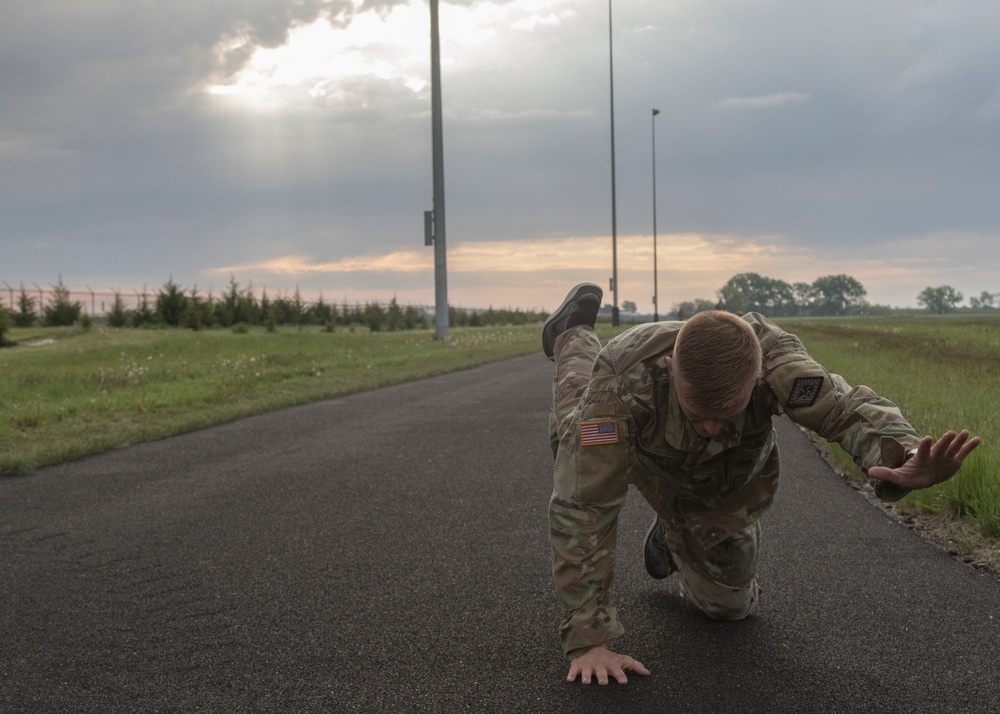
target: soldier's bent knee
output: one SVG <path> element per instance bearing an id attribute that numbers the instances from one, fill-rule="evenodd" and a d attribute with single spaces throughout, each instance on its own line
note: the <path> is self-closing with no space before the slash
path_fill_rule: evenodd
<path id="1" fill-rule="evenodd" d="M 749 587 L 737 589 L 719 588 L 711 592 L 696 592 L 692 587 L 690 595 L 693 603 L 704 613 L 711 618 L 720 621 L 736 621 L 744 619 L 752 613 L 756 606 L 759 597 L 760 589 L 754 580 Z"/>

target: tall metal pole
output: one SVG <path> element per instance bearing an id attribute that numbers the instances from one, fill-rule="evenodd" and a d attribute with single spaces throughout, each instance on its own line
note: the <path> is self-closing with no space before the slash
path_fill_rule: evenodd
<path id="1" fill-rule="evenodd" d="M 433 234 L 435 258 L 435 339 L 447 340 L 449 324 L 447 290 L 444 170 L 443 147 L 442 107 L 440 68 L 440 48 L 438 22 L 438 0 L 430 0 L 431 32 L 431 73 L 432 107 L 433 181 Z"/>
<path id="2" fill-rule="evenodd" d="M 612 211 L 613 263 L 613 270 L 611 284 L 613 295 L 612 326 L 619 326 L 618 287 L 617 252 L 616 190 L 615 167 L 615 137 L 614 114 L 614 90 L 612 14 L 612 0 L 608 1 L 609 14 L 609 58 L 610 80 L 610 114 L 611 136 L 611 177 Z"/>
<path id="3" fill-rule="evenodd" d="M 652 180 L 653 202 L 653 257 L 654 279 L 654 293 L 653 297 L 654 311 L 654 322 L 659 322 L 658 303 L 657 249 L 657 202 L 656 179 L 656 160 L 655 137 L 655 117 L 660 113 L 658 109 L 653 108 L 651 121 L 652 127 Z"/>

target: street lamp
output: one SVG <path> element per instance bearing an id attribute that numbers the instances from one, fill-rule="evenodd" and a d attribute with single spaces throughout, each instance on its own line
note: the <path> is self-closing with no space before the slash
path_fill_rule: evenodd
<path id="1" fill-rule="evenodd" d="M 657 253 L 657 223 L 656 219 L 657 213 L 656 170 L 655 129 L 655 117 L 661 112 L 657 109 L 653 108 L 651 121 L 652 129 L 652 181 L 653 203 L 653 253 L 654 287 L 653 301 L 654 309 L 654 322 L 659 322 L 658 305 Z"/>
<path id="2" fill-rule="evenodd" d="M 612 0 L 608 1 L 609 26 L 609 64 L 610 86 L 610 115 L 611 137 L 611 171 L 612 217 L 613 263 L 613 272 L 611 282 L 611 287 L 613 294 L 612 325 L 619 326 L 617 252 L 617 228 L 616 205 L 615 160 L 614 94 L 613 47 L 612 16 Z"/>
<path id="3" fill-rule="evenodd" d="M 438 0 L 430 0 L 431 56 L 432 136 L 433 204 L 433 210 L 424 214 L 425 228 L 425 245 L 433 244 L 435 253 L 435 339 L 447 340 L 449 336 L 449 314 L 447 292 L 446 248 L 445 239 L 445 208 L 442 107 L 440 67 L 440 47 L 438 13 Z"/>

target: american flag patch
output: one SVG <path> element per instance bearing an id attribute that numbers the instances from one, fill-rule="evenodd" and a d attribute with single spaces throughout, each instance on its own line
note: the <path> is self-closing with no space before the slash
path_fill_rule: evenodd
<path id="1" fill-rule="evenodd" d="M 580 442 L 581 446 L 588 446 L 604 444 L 614 444 L 619 442 L 617 425 L 615 421 L 611 420 L 592 421 L 582 422 L 580 426 Z"/>

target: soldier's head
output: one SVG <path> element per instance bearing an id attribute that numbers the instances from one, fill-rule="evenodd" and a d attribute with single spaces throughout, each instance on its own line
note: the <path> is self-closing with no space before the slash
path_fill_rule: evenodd
<path id="1" fill-rule="evenodd" d="M 749 324 L 733 314 L 722 311 L 705 311 L 697 314 L 684 323 L 677 336 L 672 358 L 668 362 L 680 406 L 699 434 L 704 437 L 714 437 L 739 418 L 745 410 L 761 372 L 762 356 L 758 339 Z"/>

